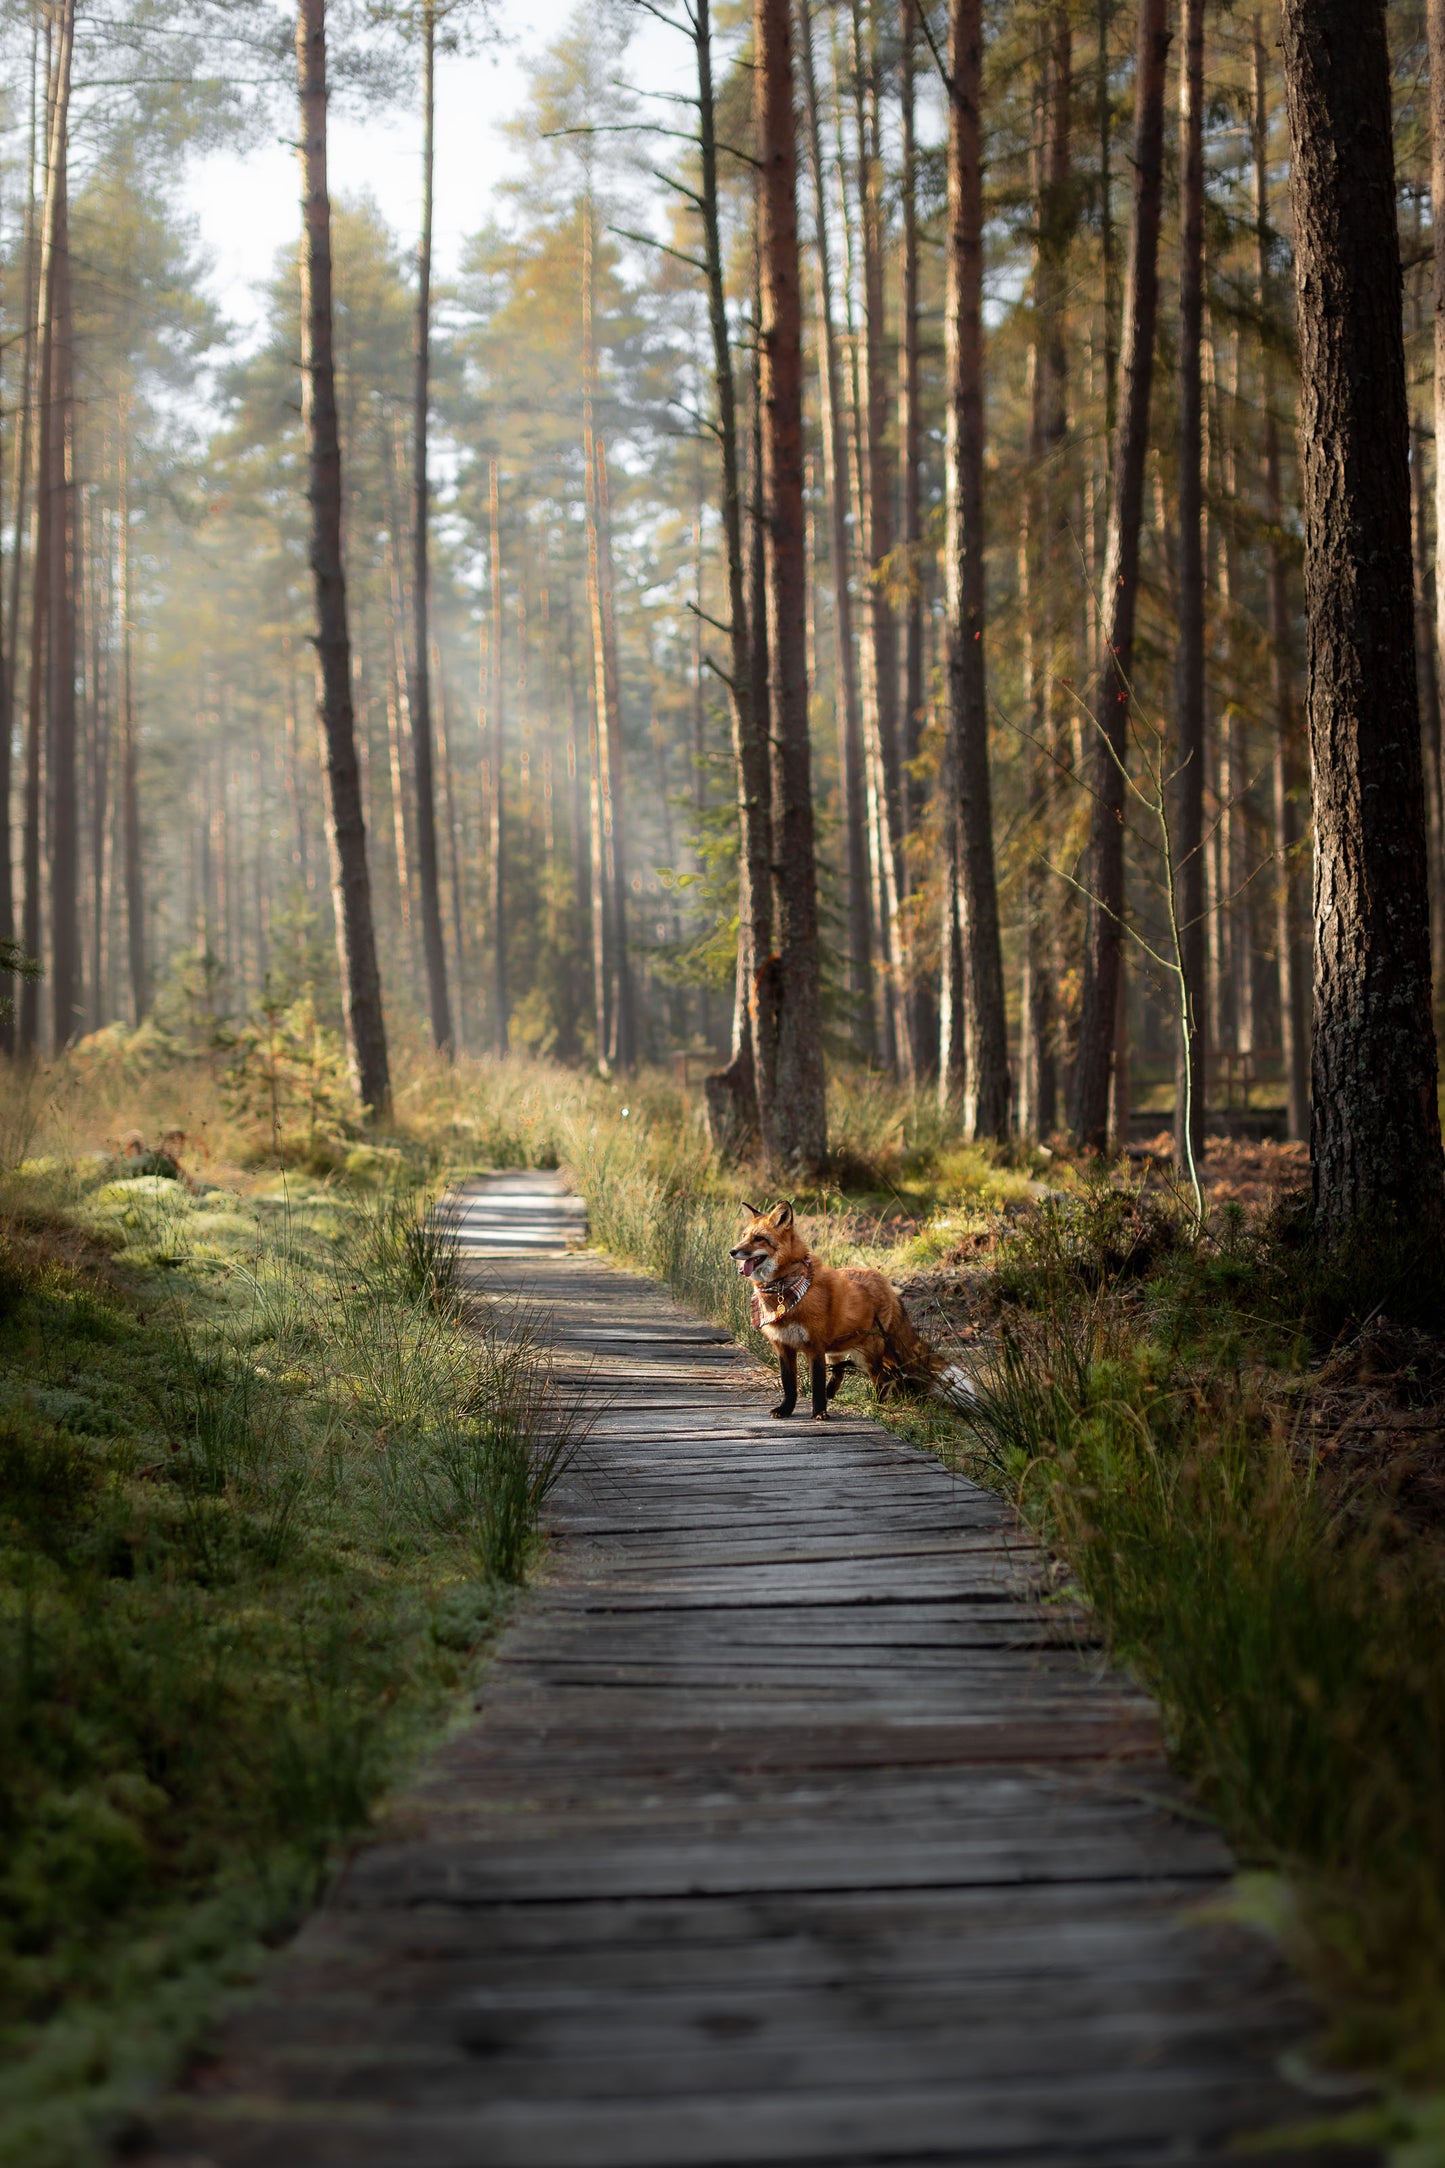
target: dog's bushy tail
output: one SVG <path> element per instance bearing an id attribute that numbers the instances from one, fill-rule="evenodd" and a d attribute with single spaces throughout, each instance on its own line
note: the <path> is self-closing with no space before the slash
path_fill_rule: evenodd
<path id="1" fill-rule="evenodd" d="M 916 1329 L 899 1298 L 894 1312 L 883 1329 L 889 1368 L 894 1370 L 899 1380 L 926 1389 L 958 1409 L 968 1409 L 978 1401 L 977 1388 L 970 1374 L 959 1364 L 945 1361 Z"/>

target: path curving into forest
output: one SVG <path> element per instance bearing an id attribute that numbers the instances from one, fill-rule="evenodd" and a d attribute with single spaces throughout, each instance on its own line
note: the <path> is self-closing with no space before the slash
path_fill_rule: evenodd
<path id="1" fill-rule="evenodd" d="M 555 1501 L 548 1563 L 487 1665 L 474 1716 L 435 1751 L 184 2092 L 165 2104 L 143 2159 L 219 2168 L 704 2168 L 751 2164 L 1011 2163 L 1013 2168 L 1132 2168 L 1221 2158 L 1232 2134 L 1316 2110 L 1279 2075 L 1280 2054 L 1309 2040 L 1310 2014 L 1264 1942 L 1205 1914 L 1232 1872 L 1220 1839 L 1177 1806 L 1150 1701 L 1102 1663 L 1080 1620 L 1047 1601 L 1046 1566 L 999 1501 L 846 1409 L 826 1428 L 769 1420 L 770 1381 L 723 1335 L 644 1278 L 576 1248 L 586 1223 L 557 1178 L 527 1173 L 471 1185 L 457 1198 L 467 1267 L 481 1285 L 538 1307 L 564 1377 L 589 1378 L 599 1411 L 588 1446 Z"/>

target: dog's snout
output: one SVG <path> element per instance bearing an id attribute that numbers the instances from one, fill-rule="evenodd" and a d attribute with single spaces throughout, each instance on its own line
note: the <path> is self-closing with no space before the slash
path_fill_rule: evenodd
<path id="1" fill-rule="evenodd" d="M 734 1248 L 729 1253 L 733 1259 L 740 1260 L 748 1253 L 746 1245 L 742 1245 Z"/>

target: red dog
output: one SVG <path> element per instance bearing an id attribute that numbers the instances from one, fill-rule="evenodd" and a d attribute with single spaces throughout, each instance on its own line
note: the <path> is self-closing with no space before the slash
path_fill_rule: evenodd
<path id="1" fill-rule="evenodd" d="M 798 1355 L 804 1352 L 809 1360 L 813 1419 L 822 1421 L 852 1357 L 857 1356 L 881 1394 L 910 1379 L 940 1385 L 946 1397 L 960 1402 L 973 1397 L 972 1383 L 958 1367 L 943 1364 L 913 1326 L 895 1289 L 882 1274 L 865 1268 L 830 1268 L 809 1252 L 798 1231 L 792 1207 L 784 1201 L 765 1215 L 746 1205 L 749 1219 L 739 1244 L 730 1251 L 742 1275 L 752 1281 L 754 1322 L 778 1350 L 783 1398 L 771 1411 L 775 1418 L 790 1417 L 797 1403 Z"/>

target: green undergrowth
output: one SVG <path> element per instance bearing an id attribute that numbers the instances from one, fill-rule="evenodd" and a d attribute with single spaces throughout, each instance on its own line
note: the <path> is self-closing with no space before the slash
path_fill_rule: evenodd
<path id="1" fill-rule="evenodd" d="M 6 1177 L 0 1200 L 0 2159 L 53 2168 L 91 2159 L 195 2038 L 210 2009 L 319 1895 L 339 1843 L 364 1824 L 381 1792 L 464 1687 L 533 1552 L 541 1502 L 579 1436 L 582 1414 L 556 1391 L 526 1317 L 463 1304 L 451 1247 L 428 1212 L 432 1192 L 393 1179 L 371 1189 L 291 1175 L 209 1184 L 131 1170 L 156 1158 L 48 1154 Z"/>
<path id="2" fill-rule="evenodd" d="M 224 1986 L 314 1895 L 333 1851 L 463 1679 L 529 1553 L 539 1503 L 579 1424 L 557 1404 L 523 1318 L 465 1336 L 416 1183 L 504 1167 L 564 1168 L 588 1201 L 593 1240 L 766 1354 L 729 1255 L 742 1201 L 771 1202 L 755 1173 L 716 1163 L 697 1103 L 662 1076 L 602 1081 L 532 1062 L 439 1064 L 417 1056 L 405 1067 L 390 1137 L 334 1138 L 314 1160 L 328 1175 L 226 1175 L 221 1116 L 197 1187 L 83 1154 L 87 1101 L 72 1079 L 31 1147 L 46 1154 L 12 1190 L 0 1275 L 0 1539 L 6 1546 L 1 1882 L 0 1992 L 14 2054 L 0 2096 L 0 2148 L 41 2166 L 77 2158 L 83 2109 L 119 2113 Z M 1112 1174 L 966 1147 L 947 1118 L 864 1077 L 832 1084 L 830 1168 L 792 1197 L 823 1255 L 924 1277 L 921 1324 L 940 1334 L 925 1275 L 938 1262 L 940 1299 L 967 1283 L 984 1333 L 968 1350 L 983 1396 L 969 1422 L 935 1402 L 873 1403 L 860 1379 L 844 1388 L 896 1429 L 1006 1493 L 1065 1561 L 1114 1651 L 1158 1694 L 1177 1762 L 1242 1859 L 1241 1903 L 1279 1932 L 1322 1996 L 1332 2057 L 1386 2074 L 1387 2105 L 1359 2128 L 1404 2168 L 1444 2160 L 1437 2088 L 1445 2061 L 1445 1702 L 1443 1546 L 1318 1429 L 1319 1395 L 1385 1321 L 1431 1327 L 1445 1311 L 1440 1264 L 1401 1228 L 1322 1256 L 1297 1210 L 1261 1219 L 1225 1206 L 1199 1236 L 1181 1199 Z M 187 1106 L 187 1079 L 160 1078 L 147 1104 Z M 110 1133 L 132 1104 L 108 1071 Z M 228 1149 L 256 1158 L 255 1122 Z"/>
<path id="3" fill-rule="evenodd" d="M 1075 1200 L 1050 1201 L 1002 1235 L 991 1260 L 991 1341 L 976 1365 L 983 1397 L 968 1423 L 931 1410 L 911 1416 L 912 1432 L 1009 1496 L 1070 1569 L 1120 1659 L 1158 1695 L 1177 1763 L 1248 1869 L 1241 1907 L 1277 1932 L 1320 1995 L 1327 2025 L 1320 2055 L 1382 2078 L 1389 2104 L 1353 2113 L 1348 2130 L 1415 2168 L 1443 2161 L 1437 2088 L 1445 2075 L 1445 1677 L 1445 1554 L 1439 1531 L 1403 1520 L 1378 1469 L 1340 1454 L 1313 1418 L 1321 1382 L 1344 1377 L 1387 1302 L 1406 1309 L 1434 1267 L 1402 1240 L 1372 1241 L 1321 1256 L 1297 1208 L 1254 1221 L 1227 1211 L 1201 1238 L 1172 1199 L 1102 1182 Z"/>

